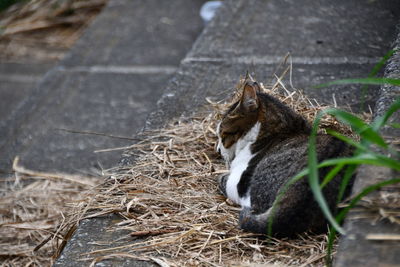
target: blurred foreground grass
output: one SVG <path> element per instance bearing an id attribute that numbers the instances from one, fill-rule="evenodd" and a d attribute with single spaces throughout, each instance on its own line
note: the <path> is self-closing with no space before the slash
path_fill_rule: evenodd
<path id="1" fill-rule="evenodd" d="M 6 9 L 12 5 L 19 2 L 26 1 L 30 1 L 28 0 L 0 0 L 0 12 Z"/>

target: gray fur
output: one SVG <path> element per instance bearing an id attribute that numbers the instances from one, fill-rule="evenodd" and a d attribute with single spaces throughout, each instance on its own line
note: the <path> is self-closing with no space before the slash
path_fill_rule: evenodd
<path id="1" fill-rule="evenodd" d="M 268 212 L 284 184 L 292 177 L 306 167 L 307 157 L 308 137 L 304 136 L 294 139 L 265 154 L 263 158 L 257 163 L 253 174 L 250 189 L 252 208 L 251 212 L 243 210 L 240 219 L 240 225 L 242 229 L 253 232 L 262 233 L 266 233 L 269 216 L 259 216 Z M 273 217 L 273 225 L 272 230 L 276 235 L 285 236 L 291 236 L 295 234 L 307 231 L 322 232 L 326 229 L 326 221 L 317 203 L 315 202 L 306 177 L 290 187 L 284 196 Z M 349 151 L 346 149 L 338 151 L 334 149 L 336 145 L 343 143 L 327 135 L 318 136 L 318 152 L 319 158 L 331 158 L 341 156 L 345 156 Z M 330 208 L 335 211 L 336 207 L 337 195 L 339 191 L 341 176 L 338 176 L 324 188 L 323 192 Z M 320 176 L 324 177 L 328 170 L 323 168 L 320 172 Z"/>
<path id="2" fill-rule="evenodd" d="M 271 96 L 257 92 L 257 101 L 261 107 L 255 112 L 263 112 L 256 117 L 261 124 L 261 131 L 256 141 L 252 146 L 252 152 L 255 156 L 251 160 L 247 168 L 243 173 L 238 184 L 238 192 L 242 195 L 250 194 L 251 208 L 242 208 L 239 219 L 241 229 L 248 231 L 263 234 L 267 233 L 267 224 L 271 215 L 270 210 L 277 196 L 288 181 L 307 166 L 307 152 L 310 127 L 303 117 L 293 111 Z M 272 231 L 275 236 L 290 236 L 307 231 L 322 232 L 326 230 L 326 220 L 314 198 L 308 184 L 308 180 L 305 178 L 292 185 L 284 195 L 273 217 Z M 332 158 L 347 156 L 352 153 L 351 149 L 341 141 L 329 135 L 318 135 L 317 140 L 317 156 L 319 161 Z M 331 210 L 336 211 L 337 196 L 342 178 L 342 174 L 340 174 L 324 187 L 323 192 Z M 226 196 L 226 184 L 229 174 L 220 177 L 220 190 Z M 229 130 L 229 116 L 224 117 L 222 127 Z M 325 168 L 319 171 L 319 176 L 324 177 L 330 169 Z M 246 111 L 240 111 L 241 116 L 246 116 Z M 239 111 L 231 109 L 227 113 Z M 254 111 L 250 114 L 254 117 Z"/>

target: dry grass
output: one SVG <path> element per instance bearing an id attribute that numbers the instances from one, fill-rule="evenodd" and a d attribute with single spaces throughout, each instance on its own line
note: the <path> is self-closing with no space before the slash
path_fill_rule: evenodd
<path id="1" fill-rule="evenodd" d="M 365 197 L 358 203 L 357 207 L 352 210 L 348 217 L 349 220 L 357 220 L 362 219 L 367 220 L 373 223 L 373 224 L 381 220 L 385 220 L 393 224 L 400 224 L 400 185 L 392 185 L 390 186 L 386 186 L 372 193 Z M 373 233 L 369 233 L 366 235 L 366 239 L 377 240 L 381 241 L 388 240 L 400 240 L 400 235 L 396 234 L 381 233 L 378 232 Z"/>
<path id="2" fill-rule="evenodd" d="M 130 230 L 131 244 L 123 246 L 94 251 L 81 257 L 91 259 L 93 264 L 104 259 L 125 257 L 155 262 L 161 266 L 252 266 L 273 264 L 277 265 L 314 266 L 321 266 L 325 255 L 326 235 L 305 234 L 293 240 L 266 239 L 238 229 L 238 213 L 240 208 L 225 199 L 218 191 L 217 177 L 227 171 L 219 155 L 213 151 L 216 138 L 214 130 L 218 116 L 227 104 L 211 103 L 209 111 L 186 120 L 172 122 L 164 128 L 144 133 L 145 139 L 132 146 L 125 152 L 136 159 L 133 166 L 122 166 L 109 170 L 109 176 L 103 183 L 92 188 L 92 180 L 61 175 L 31 172 L 15 165 L 16 179 L 10 191 L 5 191 L 1 199 L 2 214 L 0 227 L 2 255 L 5 266 L 37 265 L 50 265 L 53 258 L 73 232 L 80 219 L 104 214 L 117 213 L 124 217 L 124 221 L 118 224 L 116 228 Z M 276 83 L 268 87 L 264 85 L 264 90 L 278 98 L 311 120 L 323 107 L 312 102 L 297 91 L 289 91 L 278 77 Z M 323 126 L 334 128 L 345 134 L 351 134 L 348 128 L 342 126 L 332 118 L 324 118 Z M 17 183 L 23 177 L 31 179 L 30 183 Z M 228 102 L 238 98 L 236 93 Z M 65 203 L 75 202 L 74 206 Z"/>
<path id="3" fill-rule="evenodd" d="M 0 58 L 8 60 L 19 60 L 22 58 L 31 58 L 34 60 L 41 60 L 48 61 L 61 59 L 66 51 L 72 46 L 82 33 L 86 27 L 99 12 L 108 0 L 31 0 L 15 4 L 0 14 L 0 50 L 1 48 Z"/>
<path id="4" fill-rule="evenodd" d="M 87 190 L 93 187 L 98 179 L 60 174 L 54 174 L 30 171 L 19 166 L 16 158 L 14 165 L 15 177 L 2 180 L 2 191 L 0 195 L 0 258 L 1 266 L 50 266 L 54 260 L 54 256 L 63 245 L 64 236 L 68 236 L 68 232 L 72 233 L 80 214 L 73 212 L 82 210 L 75 204 L 78 202 L 85 203 L 87 199 Z"/>
<path id="5" fill-rule="evenodd" d="M 126 219 L 118 226 L 131 232 L 132 240 L 145 237 L 142 241 L 118 248 L 94 251 L 90 255 L 102 261 L 101 255 L 130 255 L 134 257 L 137 253 L 149 260 L 155 257 L 171 266 L 218 266 L 255 264 L 308 265 L 322 265 L 325 254 L 325 235 L 305 235 L 293 240 L 264 239 L 238 229 L 238 215 L 240 208 L 225 199 L 218 191 L 217 177 L 227 171 L 220 157 L 214 151 L 216 136 L 214 131 L 216 123 L 221 111 L 230 103 L 236 99 L 238 94 L 234 93 L 231 99 L 225 104 L 211 103 L 214 111 L 197 116 L 183 122 L 175 121 L 162 129 L 145 133 L 146 139 L 130 147 L 127 153 L 135 159 L 135 164 L 110 170 L 110 176 L 100 190 L 90 208 L 98 212 L 102 209 L 106 214 L 114 210 Z M 297 91 L 288 91 L 278 77 L 275 84 L 269 87 L 263 86 L 265 91 L 277 97 L 312 121 L 317 112 L 325 107 L 312 102 Z M 326 117 L 321 127 L 330 127 L 349 135 L 351 131 L 330 117 Z"/>

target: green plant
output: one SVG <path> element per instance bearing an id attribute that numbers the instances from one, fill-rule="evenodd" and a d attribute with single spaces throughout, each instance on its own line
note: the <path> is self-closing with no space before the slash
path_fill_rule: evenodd
<path id="1" fill-rule="evenodd" d="M 381 69 L 383 68 L 388 60 L 395 52 L 395 50 L 390 50 L 387 54 L 383 56 L 381 60 L 375 65 L 370 73 L 369 72 L 368 78 L 376 78 Z M 368 84 L 364 84 L 361 88 L 361 96 L 360 107 L 360 111 L 364 111 L 365 107 L 365 102 L 366 96 L 368 93 Z"/>
<path id="2" fill-rule="evenodd" d="M 345 234 L 344 229 L 340 225 L 349 211 L 366 195 L 380 188 L 391 184 L 400 183 L 400 178 L 390 179 L 367 187 L 351 199 L 346 208 L 342 209 L 336 216 L 333 215 L 327 204 L 322 192 L 322 188 L 334 178 L 336 174 L 343 170 L 344 175 L 338 197 L 338 201 L 341 201 L 348 183 L 358 167 L 363 164 L 381 166 L 400 171 L 399 153 L 388 144 L 386 142 L 380 133 L 381 128 L 386 125 L 390 127 L 399 128 L 400 125 L 394 123 L 388 124 L 389 119 L 394 113 L 400 109 L 400 98 L 397 98 L 383 116 L 375 118 L 371 123 L 367 123 L 358 117 L 350 113 L 337 109 L 328 109 L 319 113 L 314 121 L 309 143 L 308 162 L 308 167 L 290 180 L 285 186 L 275 201 L 272 209 L 268 227 L 268 233 L 272 234 L 272 225 L 274 213 L 282 197 L 287 190 L 287 188 L 297 181 L 307 176 L 310 186 L 315 198 L 331 226 L 328 237 L 326 265 L 331 265 L 332 257 L 331 258 L 333 243 L 337 232 Z M 337 132 L 330 130 L 326 131 L 330 134 L 342 140 L 355 148 L 354 156 L 327 160 L 317 163 L 316 144 L 316 137 L 321 117 L 328 115 L 333 116 L 343 123 L 350 126 L 354 132 L 359 135 L 360 140 L 356 141 Z M 400 85 L 400 79 L 382 78 L 378 78 L 374 77 L 379 70 L 393 53 L 392 50 L 376 65 L 368 78 L 360 79 L 349 79 L 334 81 L 317 87 L 323 87 L 331 85 L 344 84 L 382 85 L 387 84 L 398 86 Z M 331 169 L 326 176 L 320 179 L 318 169 L 324 167 L 330 167 Z M 379 147 L 381 152 L 377 152 L 373 147 Z"/>
<path id="3" fill-rule="evenodd" d="M 336 231 L 345 234 L 345 231 L 339 225 L 353 206 L 367 194 L 384 186 L 400 182 L 400 178 L 392 179 L 366 187 L 360 193 L 353 197 L 347 207 L 342 210 L 334 217 L 327 205 L 322 192 L 323 185 L 327 184 L 338 172 L 345 168 L 345 172 L 338 198 L 339 201 L 342 200 L 343 193 L 350 179 L 358 167 L 363 164 L 388 167 L 389 168 L 400 171 L 400 161 L 396 159 L 399 154 L 385 142 L 384 138 L 379 133 L 380 129 L 387 124 L 388 120 L 393 113 L 400 109 L 400 97 L 391 106 L 384 115 L 375 119 L 372 123 L 368 124 L 359 118 L 347 112 L 336 109 L 329 109 L 320 113 L 314 121 L 312 134 L 310 135 L 308 166 L 307 170 L 310 187 L 314 194 L 315 198 L 332 227 L 329 234 L 327 250 L 327 266 L 331 261 L 331 253 Z M 315 143 L 318 126 L 321 118 L 327 114 L 334 116 L 341 122 L 350 126 L 360 137 L 360 141 L 357 142 L 341 134 L 334 131 L 327 131 L 331 134 L 342 140 L 355 148 L 355 151 L 352 157 L 327 160 L 318 164 L 316 156 Z M 324 178 L 321 184 L 318 175 L 318 167 L 333 166 L 331 170 Z M 379 146 L 382 152 L 376 152 L 372 146 Z M 387 154 L 395 155 L 393 157 L 386 156 Z"/>
<path id="4" fill-rule="evenodd" d="M 400 178 L 392 179 L 366 187 L 357 195 L 351 200 L 347 207 L 340 211 L 335 219 L 327 206 L 321 190 L 323 186 L 327 183 L 341 170 L 347 166 L 338 199 L 341 200 L 343 195 L 344 190 L 355 171 L 361 164 L 364 164 L 387 167 L 396 170 L 400 170 L 400 161 L 394 157 L 388 157 L 387 154 L 398 155 L 398 152 L 390 147 L 379 133 L 380 129 L 387 124 L 388 120 L 393 113 L 400 109 L 400 97 L 391 106 L 384 115 L 375 119 L 372 123 L 368 124 L 352 114 L 336 109 L 329 109 L 324 111 L 319 114 L 314 122 L 312 134 L 310 138 L 309 149 L 308 170 L 309 174 L 308 177 L 310 185 L 316 199 L 332 227 L 329 233 L 328 239 L 326 264 L 331 265 L 331 254 L 336 232 L 345 233 L 340 224 L 352 207 L 367 194 L 384 186 L 400 182 Z M 327 161 L 317 164 L 315 145 L 316 135 L 320 119 L 327 114 L 334 116 L 341 122 L 350 126 L 360 137 L 360 141 L 357 142 L 343 135 L 334 131 L 328 131 L 328 132 L 352 146 L 356 149 L 353 156 L 349 158 L 344 158 Z M 331 84 L 359 83 L 366 84 L 385 84 L 400 85 L 400 80 L 395 79 L 375 78 L 368 78 L 364 79 L 352 79 L 337 81 Z M 335 166 L 319 185 L 318 168 L 330 165 Z M 383 150 L 379 153 L 372 148 L 373 144 L 379 147 Z"/>

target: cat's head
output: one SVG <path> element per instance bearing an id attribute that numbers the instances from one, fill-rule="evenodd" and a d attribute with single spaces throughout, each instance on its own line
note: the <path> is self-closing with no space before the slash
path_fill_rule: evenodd
<path id="1" fill-rule="evenodd" d="M 242 84 L 242 93 L 239 101 L 234 103 L 223 116 L 217 127 L 218 142 L 217 146 L 217 150 L 223 157 L 228 164 L 234 159 L 236 152 L 242 149 L 248 142 L 254 142 L 257 137 L 258 132 L 252 133 L 249 132 L 256 124 L 259 118 L 260 101 L 257 95 L 261 90 L 259 84 L 253 80 L 250 76 L 247 76 L 245 80 Z"/>
<path id="2" fill-rule="evenodd" d="M 249 144 L 251 145 L 257 140 L 263 140 L 257 143 L 265 147 L 296 135 L 307 135 L 311 132 L 311 128 L 306 119 L 276 98 L 262 91 L 258 83 L 248 74 L 242 85 L 242 91 L 240 99 L 229 107 L 227 111 L 223 116 L 217 127 L 218 142 L 217 149 L 228 164 L 235 158 L 236 154 Z"/>

